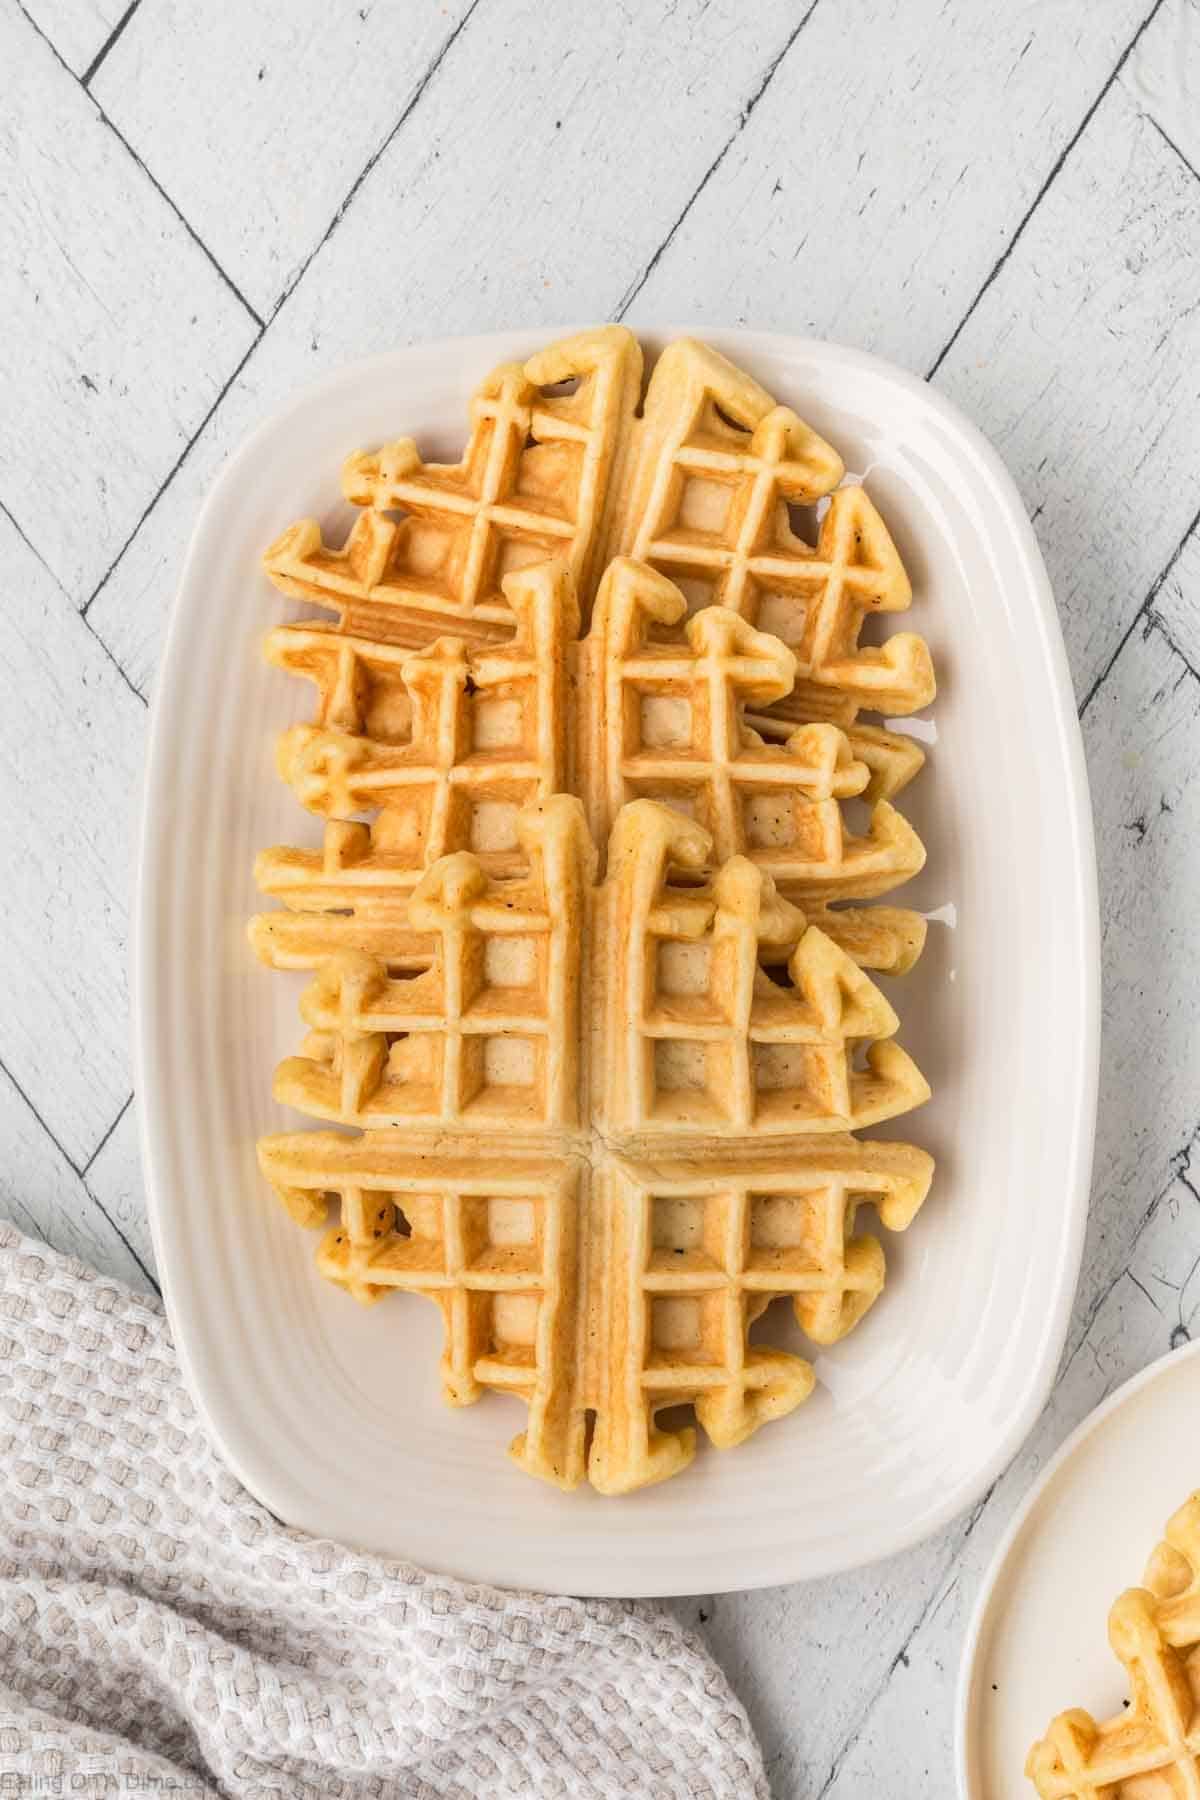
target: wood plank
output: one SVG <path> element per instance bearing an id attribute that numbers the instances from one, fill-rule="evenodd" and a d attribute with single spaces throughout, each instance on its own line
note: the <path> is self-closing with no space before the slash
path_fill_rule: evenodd
<path id="1" fill-rule="evenodd" d="M 867 1700 L 887 1683 L 895 1659 L 917 1626 L 931 1595 L 941 1587 L 965 1537 L 966 1525 L 961 1520 L 930 1541 L 900 1555 L 832 1579 L 740 1593 L 682 1599 L 669 1603 L 679 1620 L 701 1633 L 745 1705 L 762 1748 L 773 1795 L 816 1796 L 842 1749 L 858 1727 Z M 941 1787 L 926 1787 L 922 1792 L 942 1794 Z"/>
<path id="2" fill-rule="evenodd" d="M 1200 915 L 1194 897 L 1195 846 L 1200 840 L 1200 790 L 1191 773 L 1200 765 L 1200 684 L 1154 626 L 1136 629 L 1084 718 L 1100 874 L 1104 972 L 1103 1052 L 1093 1200 L 1079 1293 L 1082 1318 L 1125 1265 L 1138 1224 L 1171 1177 L 1172 1166 L 1197 1129 L 1196 1022 L 1200 1015 Z"/>
<path id="3" fill-rule="evenodd" d="M 289 0 L 289 5 L 214 8 L 204 0 L 159 0 L 136 14 L 92 84 L 97 98 L 243 293 L 264 316 L 271 311 L 323 234 L 352 185 L 408 107 L 433 61 L 470 9 L 471 0 L 385 0 L 332 13 L 326 0 Z"/>
<path id="4" fill-rule="evenodd" d="M 126 11 L 127 0 L 21 0 L 24 9 L 50 41 L 71 70 L 82 77 Z"/>
<path id="5" fill-rule="evenodd" d="M 88 1190 L 122 1234 L 151 1276 L 157 1272 L 154 1250 L 147 1216 L 139 1137 L 138 1103 L 135 1097 L 126 1108 L 86 1171 L 85 1179 Z"/>
<path id="6" fill-rule="evenodd" d="M 936 383 L 980 424 L 1008 462 L 1036 525 L 1055 591 L 1078 693 L 1083 697 L 1095 682 L 1195 516 L 1200 474 L 1200 306 L 1196 306 L 1196 270 L 1200 263 L 1200 193 L 1194 179 L 1117 82 L 940 370 Z"/>
<path id="7" fill-rule="evenodd" d="M 1122 79 L 1139 107 L 1159 126 L 1194 170 L 1200 171 L 1200 107 L 1196 106 L 1200 89 L 1200 0 L 1166 0 L 1136 48 Z"/>
<path id="8" fill-rule="evenodd" d="M 1168 576 L 1154 601 L 1154 609 L 1171 641 L 1194 670 L 1200 674 L 1200 528 L 1196 528 L 1189 536 Z"/>
<path id="9" fill-rule="evenodd" d="M 0 1070 L 0 1141 L 5 1149 L 0 1165 L 0 1216 L 11 1220 L 20 1230 L 143 1292 L 154 1291 L 144 1269 L 26 1104 L 11 1081 Z"/>
<path id="10" fill-rule="evenodd" d="M 128 536 L 255 333 L 254 323 L 130 154 L 100 119 L 91 100 L 15 6 L 0 10 L 0 63 L 8 77 L 0 129 L 0 188 L 6 195 L 5 263 L 18 275 L 5 287 L 5 328 L 0 340 L 0 497 L 67 590 L 83 602 Z"/>
<path id="11" fill-rule="evenodd" d="M 689 318 L 810 333 L 874 349 L 921 373 L 927 371 L 984 283 L 1148 8 L 1145 0 L 1114 0 L 1102 7 L 1074 0 L 1048 7 L 1031 0 L 996 7 L 988 0 L 846 0 L 818 5 L 746 126 L 706 185 L 634 302 L 629 321 Z"/>
<path id="12" fill-rule="evenodd" d="M 402 128 L 362 184 L 350 209 L 278 315 L 182 468 L 93 605 L 90 617 L 133 680 L 146 692 L 158 654 L 162 627 L 199 500 L 224 458 L 251 426 L 302 382 L 353 358 L 428 336 L 529 323 L 547 328 L 602 318 L 615 310 L 635 270 L 651 257 L 797 22 L 790 0 L 773 0 L 757 9 L 752 33 L 734 0 L 656 0 L 639 8 L 615 32 L 605 8 L 514 0 L 504 7 L 481 7 Z"/>
<path id="13" fill-rule="evenodd" d="M 130 1090 L 126 969 L 129 896 L 145 711 L 91 633 L 7 520 L 0 516 L 0 553 L 16 603 L 0 608 L 0 657 L 7 675 L 5 706 L 0 710 L 0 834 L 12 883 L 12 898 L 0 944 L 0 1058 L 77 1167 L 93 1152 Z"/>

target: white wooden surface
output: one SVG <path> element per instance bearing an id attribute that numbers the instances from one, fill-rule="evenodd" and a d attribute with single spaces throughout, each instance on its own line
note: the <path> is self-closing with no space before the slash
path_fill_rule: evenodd
<path id="1" fill-rule="evenodd" d="M 729 321 L 818 333 L 875 349 L 930 377 L 988 430 L 1017 475 L 1054 577 L 1083 717 L 1097 818 L 1104 916 L 1105 1048 L 1095 1188 L 1085 1268 L 1061 1379 L 1032 1440 L 978 1510 L 915 1552 L 835 1582 L 678 1604 L 707 1635 L 753 1714 L 779 1796 L 950 1796 L 950 1703 L 965 1618 L 990 1549 L 1035 1472 L 1067 1431 L 1124 1377 L 1200 1326 L 1200 1053 L 1200 524 L 1200 0 L 768 0 L 649 0 L 637 6 L 577 0 L 268 0 L 256 7 L 204 7 L 196 0 L 0 0 L 0 318 L 0 529 L 7 702 L 0 712 L 7 927 L 0 937 L 0 1211 L 132 1282 L 152 1285 L 126 1048 L 130 851 L 145 709 L 177 569 L 198 500 L 229 448 L 296 383 L 351 356 L 442 332 L 603 317 Z"/>

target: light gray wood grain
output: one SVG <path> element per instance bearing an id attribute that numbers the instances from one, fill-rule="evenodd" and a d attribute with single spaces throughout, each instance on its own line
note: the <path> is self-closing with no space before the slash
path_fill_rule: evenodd
<path id="1" fill-rule="evenodd" d="M 5 505 L 59 579 L 83 603 L 127 537 L 252 338 L 256 326 L 122 143 L 101 121 L 92 101 L 12 3 L 0 7 L 0 67 L 6 71 L 5 103 L 0 115 L 0 202 L 7 269 L 0 351 L 0 488 Z"/>
<path id="2" fill-rule="evenodd" d="M 1103 7 L 1024 0 L 999 7 L 984 0 L 848 0 L 818 6 L 778 69 L 753 116 L 731 145 L 636 296 L 629 321 L 682 317 L 760 325 L 863 345 L 925 374 L 954 332 L 1148 10 L 1147 0 L 1107 0 Z"/>
<path id="3" fill-rule="evenodd" d="M 1096 1301 L 1122 1269 L 1141 1221 L 1170 1181 L 1172 1170 L 1200 1127 L 1197 1032 L 1200 1021 L 1200 910 L 1196 904 L 1196 845 L 1200 840 L 1200 683 L 1153 624 L 1137 627 L 1084 717 L 1101 883 L 1104 984 L 1103 1055 L 1092 1208 L 1071 1342 L 1075 1342 Z"/>
<path id="4" fill-rule="evenodd" d="M 155 1271 L 155 1260 L 146 1211 L 140 1152 L 137 1099 L 131 1099 L 117 1119 L 110 1133 L 96 1153 L 86 1172 L 87 1189 L 148 1271 Z"/>
<path id="5" fill-rule="evenodd" d="M 126 948 L 132 867 L 133 817 L 139 790 L 145 710 L 84 622 L 4 516 L 0 516 L 0 565 L 5 569 L 5 597 L 0 612 L 0 657 L 6 672 L 6 700 L 0 711 L 0 837 L 15 893 L 0 940 L 0 1060 L 77 1167 L 94 1151 L 129 1091 Z"/>
<path id="6" fill-rule="evenodd" d="M 78 1174 L 55 1144 L 12 1081 L 0 1070 L 0 1217 L 11 1219 L 20 1229 L 144 1292 L 153 1289 L 146 1268 L 90 1194 Z"/>
<path id="7" fill-rule="evenodd" d="M 1200 672 L 1200 527 L 1191 532 L 1154 601 L 1154 608 L 1164 630 L 1194 671 Z"/>
<path id="8" fill-rule="evenodd" d="M 1200 482 L 1200 287 L 1200 217 L 1196 181 L 1119 80 L 1110 91 L 1005 265 L 966 325 L 935 381 L 988 432 L 1018 479 L 1051 572 L 1079 696 L 1088 694 L 1195 517 Z"/>
<path id="9" fill-rule="evenodd" d="M 1154 121 L 1193 170 L 1200 170 L 1200 0 L 1166 0 L 1135 49 L 1124 78 L 1138 104 Z"/>
<path id="10" fill-rule="evenodd" d="M 214 8 L 203 0 L 157 0 L 137 14 L 91 85 L 96 96 L 250 303 L 266 316 L 295 279 L 368 161 L 382 148 L 425 80 L 431 64 L 469 12 L 472 0 L 379 0 L 345 9 L 336 24 L 326 0 Z"/>
<path id="11" fill-rule="evenodd" d="M 45 34 L 74 73 L 82 77 L 98 55 L 126 12 L 127 0 L 24 0 L 25 10 Z"/>
<path id="12" fill-rule="evenodd" d="M 888 1686 L 934 1595 L 947 1577 L 968 1531 L 964 1518 L 933 1539 L 901 1555 L 833 1579 L 741 1594 L 726 1594 L 672 1602 L 672 1609 L 683 1622 L 701 1631 L 746 1705 L 762 1746 L 774 1794 L 816 1796 L 857 1733 L 871 1704 Z M 926 1791 L 937 1795 L 951 1791 L 931 1785 Z"/>

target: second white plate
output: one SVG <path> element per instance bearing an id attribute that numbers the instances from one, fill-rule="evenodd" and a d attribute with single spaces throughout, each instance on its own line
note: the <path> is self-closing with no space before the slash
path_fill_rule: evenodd
<path id="1" fill-rule="evenodd" d="M 1097 924 L 1091 823 L 1073 698 L 1048 581 L 1015 488 L 995 454 L 957 412 L 921 382 L 868 356 L 817 342 L 745 332 L 703 334 L 828 436 L 884 512 L 914 581 L 912 626 L 930 639 L 942 688 L 932 720 L 915 724 L 930 744 L 930 767 L 900 802 L 929 847 L 927 871 L 901 898 L 937 913 L 926 955 L 911 976 L 890 985 L 906 1044 L 930 1078 L 936 1099 L 894 1129 L 935 1152 L 939 1168 L 928 1204 L 905 1238 L 888 1240 L 889 1285 L 873 1313 L 847 1342 L 816 1357 L 817 1397 L 731 1454 L 704 1449 L 685 1476 L 617 1501 L 541 1488 L 505 1460 L 504 1446 L 521 1424 L 517 1405 L 495 1398 L 453 1413 L 437 1397 L 438 1320 L 432 1306 L 398 1299 L 364 1312 L 314 1274 L 311 1238 L 292 1224 L 258 1178 L 254 1139 L 302 1123 L 270 1100 L 271 1068 L 298 1045 L 298 978 L 266 973 L 246 948 L 244 922 L 258 904 L 250 869 L 259 846 L 314 841 L 320 822 L 302 813 L 272 768 L 275 733 L 300 716 L 310 696 L 262 661 L 258 642 L 282 609 L 258 558 L 284 524 L 312 513 L 337 535 L 347 522 L 336 483 L 346 453 L 407 432 L 430 454 L 458 453 L 472 387 L 497 362 L 527 356 L 546 335 L 525 333 L 422 345 L 340 371 L 291 400 L 225 467 L 195 528 L 157 691 L 144 814 L 136 978 L 137 1055 L 148 1193 L 158 1258 L 182 1364 L 214 1437 L 243 1481 L 283 1519 L 312 1531 L 474 1578 L 580 1593 L 663 1594 L 727 1589 L 818 1576 L 895 1551 L 936 1528 L 981 1493 L 1028 1432 L 1053 1379 L 1077 1272 L 1089 1180 L 1098 1044 Z M 675 333 L 644 335 L 648 356 Z"/>
<path id="2" fill-rule="evenodd" d="M 1200 1342 L 1151 1365 L 1122 1387 L 1081 1424 L 1053 1458 L 1016 1516 L 988 1571 L 967 1640 L 959 1692 L 958 1769 L 963 1800 L 1030 1800 L 1033 1790 L 1023 1775 L 1025 1757 L 1056 1714 L 1078 1705 L 1100 1720 L 1118 1715 L 1129 1691 L 1124 1671 L 1107 1643 L 1108 1609 L 1124 1589 L 1138 1585 L 1168 1519 L 1200 1483 L 1200 1451 L 1189 1453 L 1200 1408 Z"/>

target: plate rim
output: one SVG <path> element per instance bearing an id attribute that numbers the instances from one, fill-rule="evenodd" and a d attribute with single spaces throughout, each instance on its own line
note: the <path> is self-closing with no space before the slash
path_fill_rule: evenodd
<path id="1" fill-rule="evenodd" d="M 986 1800 L 972 1784 L 968 1763 L 974 1679 L 981 1641 L 996 1590 L 1011 1554 L 1028 1521 L 1052 1483 L 1092 1437 L 1119 1411 L 1181 1364 L 1200 1356 L 1200 1338 L 1164 1352 L 1123 1382 L 1080 1421 L 1060 1445 L 1021 1500 L 988 1563 L 968 1621 L 957 1677 L 954 1710 L 955 1770 L 960 1800 Z"/>
<path id="2" fill-rule="evenodd" d="M 1019 553 L 1054 703 L 1046 724 L 1057 744 L 1071 827 L 1071 862 L 1081 929 L 1076 952 L 1081 1004 L 1064 1207 L 1067 1216 L 1057 1293 L 1042 1337 L 1043 1361 L 1008 1429 L 979 1463 L 967 1491 L 951 1489 L 942 1505 L 821 1566 L 831 1576 L 875 1562 L 928 1539 L 979 1498 L 1025 1442 L 1053 1387 L 1078 1283 L 1088 1216 L 1100 1068 L 1100 919 L 1093 819 L 1081 728 L 1060 624 L 1048 573 L 1014 479 L 993 444 L 959 408 L 923 379 L 871 352 L 811 336 L 733 326 L 641 322 L 630 328 L 639 343 L 710 334 L 724 342 L 741 341 L 749 355 L 813 356 L 889 383 L 954 433 L 972 457 L 1009 543 Z M 291 416 L 357 378 L 396 369 L 424 354 L 454 352 L 463 362 L 494 358 L 500 346 L 536 329 L 542 342 L 595 327 L 570 324 L 428 338 L 343 363 L 296 387 L 241 438 L 213 479 L 197 511 L 182 562 L 156 674 L 147 734 L 135 866 L 135 902 L 131 935 L 131 1015 L 135 1088 L 139 1096 L 139 1135 L 147 1212 L 162 1293 L 183 1377 L 213 1445 L 240 1482 L 274 1512 L 288 1516 L 285 1472 L 250 1468 L 229 1446 L 192 1367 L 188 1331 L 174 1327 L 188 1315 L 173 1285 L 176 1259 L 168 1250 L 172 1209 L 159 1200 L 165 1116 L 154 1118 L 147 1100 L 156 1096 L 150 1055 L 152 970 L 149 963 L 155 886 L 148 878 L 158 847 L 168 839 L 161 827 L 170 695 L 183 653 L 183 597 L 195 582 L 197 565 L 211 519 L 265 442 L 281 430 Z M 714 1551 L 714 1567 L 663 1587 L 637 1585 L 639 1595 L 736 1591 L 814 1577 L 819 1572 L 795 1562 L 737 1580 L 725 1575 Z M 632 1589 L 591 1581 L 551 1590 L 621 1597 Z"/>

